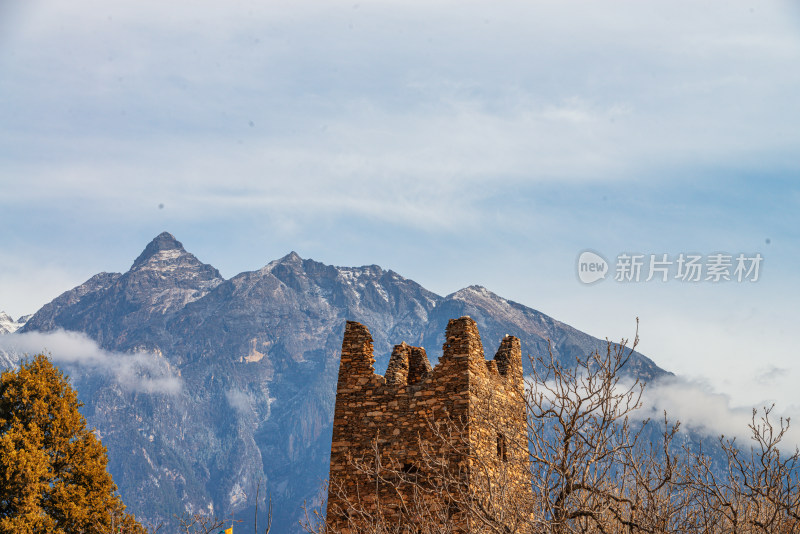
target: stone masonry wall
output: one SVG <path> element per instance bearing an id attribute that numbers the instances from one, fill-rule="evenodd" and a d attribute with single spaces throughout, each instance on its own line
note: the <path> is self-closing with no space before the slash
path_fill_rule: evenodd
<path id="1" fill-rule="evenodd" d="M 516 500 L 530 493 L 530 476 L 527 466 L 526 428 L 520 343 L 516 337 L 506 336 L 493 360 L 486 361 L 476 323 L 470 317 L 449 320 L 442 357 L 432 369 L 424 349 L 403 343 L 394 347 L 385 377 L 375 374 L 372 338 L 367 327 L 348 320 L 343 340 L 334 417 L 329 485 L 328 518 L 333 532 L 347 532 L 348 502 L 368 511 L 398 509 L 401 500 L 411 499 L 410 488 L 395 484 L 376 484 L 374 474 L 382 469 L 424 477 L 431 474 L 431 457 L 445 458 L 450 471 L 461 481 L 458 490 L 497 495 L 498 488 Z M 457 531 L 469 531 L 469 524 L 464 524 Z M 371 473 L 364 466 L 376 467 Z"/>

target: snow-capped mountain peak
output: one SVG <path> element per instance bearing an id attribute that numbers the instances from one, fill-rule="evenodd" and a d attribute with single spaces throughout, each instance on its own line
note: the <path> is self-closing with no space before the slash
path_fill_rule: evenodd
<path id="1" fill-rule="evenodd" d="M 181 243 L 171 234 L 167 232 L 163 232 L 150 242 L 134 262 L 132 268 L 135 269 L 149 263 L 154 262 L 173 260 L 182 256 L 188 254 Z"/>
<path id="2" fill-rule="evenodd" d="M 15 320 L 10 316 L 4 312 L 0 310 L 0 335 L 5 334 L 9 334 L 15 332 L 25 324 L 26 320 L 30 315 L 21 317 L 19 320 Z"/>

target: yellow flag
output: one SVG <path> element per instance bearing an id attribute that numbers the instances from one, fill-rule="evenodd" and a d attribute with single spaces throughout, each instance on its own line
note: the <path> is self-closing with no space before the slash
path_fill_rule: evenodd
<path id="1" fill-rule="evenodd" d="M 233 528 L 232 526 L 230 527 L 224 531 L 224 534 L 233 534 Z"/>

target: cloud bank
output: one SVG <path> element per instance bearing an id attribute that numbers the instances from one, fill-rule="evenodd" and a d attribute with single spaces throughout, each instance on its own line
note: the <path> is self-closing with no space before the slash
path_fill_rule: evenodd
<path id="1" fill-rule="evenodd" d="M 763 409 L 772 405 L 738 406 L 733 403 L 730 395 L 715 392 L 708 382 L 677 376 L 661 378 L 646 386 L 641 411 L 656 420 L 660 418 L 665 410 L 671 421 L 680 421 L 682 425 L 705 436 L 735 438 L 743 445 L 749 444 L 752 433 L 748 426 L 752 423 L 753 409 L 757 410 L 756 424 L 763 414 Z M 791 425 L 782 443 L 782 448 L 793 449 L 800 444 L 800 428 Z M 780 418 L 791 417 L 785 412 L 786 406 L 776 406 L 770 417 L 771 422 L 777 425 Z"/>
<path id="2" fill-rule="evenodd" d="M 156 353 L 148 352 L 123 353 L 103 350 L 98 344 L 83 333 L 63 330 L 58 330 L 51 332 L 33 332 L 0 336 L 0 353 L 5 352 L 5 365 L 17 363 L 23 356 L 37 354 L 42 352 L 49 354 L 54 363 L 63 367 L 74 368 L 80 371 L 98 372 L 110 375 L 123 389 L 135 392 L 173 395 L 181 392 L 182 384 L 180 377 L 173 373 L 165 359 Z"/>
<path id="3" fill-rule="evenodd" d="M 729 394 L 718 393 L 707 381 L 672 375 L 665 376 L 645 385 L 640 401 L 641 405 L 630 417 L 634 420 L 649 418 L 652 424 L 661 424 L 665 412 L 670 423 L 680 422 L 682 430 L 689 430 L 704 437 L 734 439 L 742 446 L 750 445 L 753 434 L 751 425 L 760 425 L 766 409 L 770 410 L 769 420 L 776 429 L 780 429 L 780 422 L 789 420 L 795 407 L 777 406 L 768 402 L 751 406 L 737 405 Z M 800 445 L 800 428 L 790 425 L 780 444 L 780 449 L 793 450 Z M 639 386 L 627 381 L 622 381 L 615 386 L 614 394 L 623 395 L 630 390 L 638 394 Z M 552 403 L 553 397 L 551 390 L 559 390 L 555 382 L 548 382 L 548 390 L 538 388 L 537 392 L 544 394 L 544 401 Z M 529 376 L 526 380 L 526 389 L 536 388 L 535 382 Z M 586 389 L 578 389 L 581 396 L 587 396 Z M 574 402 L 578 398 L 571 393 Z"/>
<path id="4" fill-rule="evenodd" d="M 761 5 L 756 13 L 747 2 L 617 4 L 534 2 L 504 2 L 488 13 L 484 6 L 467 4 L 301 2 L 262 6 L 240 1 L 192 4 L 189 18 L 184 3 L 142 2 L 114 5 L 85 0 L 57 6 L 31 5 L 14 13 L 16 28 L 8 46 L 15 54 L 0 54 L 0 66 L 8 75 L 0 93 L 15 104 L 0 127 L 8 176 L 27 176 L 7 192 L 8 203 L 61 202 L 65 198 L 92 198 L 94 209 L 135 217 L 161 201 L 185 219 L 266 209 L 299 224 L 320 215 L 354 215 L 413 227 L 428 223 L 451 228 L 472 219 L 483 195 L 463 192 L 490 179 L 511 188 L 528 182 L 632 180 L 644 174 L 654 177 L 681 164 L 702 165 L 715 160 L 760 168 L 767 154 L 774 165 L 789 161 L 798 140 L 796 96 L 800 79 L 792 67 L 800 57 L 800 40 L 783 4 Z"/>

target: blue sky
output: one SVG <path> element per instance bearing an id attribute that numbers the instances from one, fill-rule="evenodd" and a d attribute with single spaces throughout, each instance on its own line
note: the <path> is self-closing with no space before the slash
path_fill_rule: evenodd
<path id="1" fill-rule="evenodd" d="M 193 253 L 229 277 L 295 250 L 302 256 L 337 265 L 380 264 L 443 294 L 477 283 L 599 337 L 630 337 L 640 316 L 643 353 L 739 407 L 776 399 L 788 412 L 800 406 L 795 328 L 799 298 L 800 226 L 800 11 L 789 2 L 371 2 L 107 2 L 84 0 L 0 2 L 0 309 L 19 317 L 100 271 L 125 271 L 148 241 L 163 230 L 171 231 Z M 575 261 L 584 249 L 596 250 L 612 262 L 618 254 L 760 253 L 764 258 L 758 283 L 617 283 L 610 279 L 588 287 L 577 281 Z"/>

